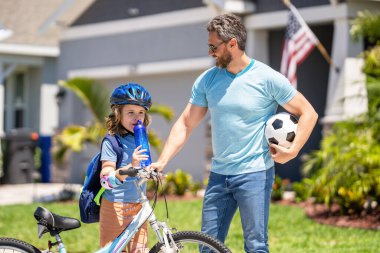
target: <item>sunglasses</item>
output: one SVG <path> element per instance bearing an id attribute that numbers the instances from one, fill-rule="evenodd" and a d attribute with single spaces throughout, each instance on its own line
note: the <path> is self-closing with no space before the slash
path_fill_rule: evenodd
<path id="1" fill-rule="evenodd" d="M 226 42 L 223 41 L 221 42 L 217 45 L 208 44 L 210 45 L 208 45 L 209 49 L 209 51 L 212 51 L 210 52 L 215 53 L 218 47 Z"/>

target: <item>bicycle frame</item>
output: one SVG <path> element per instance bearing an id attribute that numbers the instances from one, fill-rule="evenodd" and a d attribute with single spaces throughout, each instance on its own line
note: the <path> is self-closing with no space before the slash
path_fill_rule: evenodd
<path id="1" fill-rule="evenodd" d="M 96 251 L 95 253 L 119 253 L 125 248 L 127 244 L 138 231 L 141 226 L 148 220 L 152 229 L 155 233 L 158 239 L 159 243 L 163 244 L 165 248 L 165 252 L 169 253 L 173 253 L 178 252 L 177 246 L 172 236 L 171 229 L 167 227 L 166 223 L 164 222 L 157 221 L 156 217 L 150 204 L 143 190 L 142 191 L 142 186 L 148 179 L 152 175 L 151 172 L 143 171 L 141 170 L 138 174 L 139 179 L 134 182 L 136 188 L 139 194 L 140 198 L 140 203 L 142 203 L 142 207 L 140 210 L 131 222 L 123 231 L 119 236 L 102 248 Z M 60 253 L 67 253 L 65 246 L 58 232 L 55 236 L 56 242 L 54 243 L 49 242 L 49 249 L 42 253 L 50 253 L 51 246 L 57 245 L 58 251 Z M 160 230 L 162 230 L 162 234 L 160 234 Z M 156 176 L 159 177 L 158 173 Z"/>
<path id="2" fill-rule="evenodd" d="M 172 237 L 170 229 L 167 228 L 166 223 L 157 221 L 154 213 L 149 201 L 144 193 L 141 188 L 142 184 L 148 179 L 142 178 L 134 182 L 137 189 L 139 193 L 142 207 L 138 213 L 131 222 L 120 235 L 111 242 L 104 247 L 94 253 L 109 253 L 107 252 L 117 253 L 121 252 L 126 246 L 127 244 L 137 232 L 139 228 L 143 225 L 146 220 L 148 220 L 150 224 L 153 231 L 155 232 L 160 243 L 164 243 L 167 250 L 167 252 L 177 252 L 172 249 L 173 245 L 176 249 L 176 246 Z M 170 246 L 167 236 L 173 242 Z M 163 231 L 163 235 L 160 234 L 160 229 L 164 230 Z M 59 253 L 65 253 L 64 251 Z"/>

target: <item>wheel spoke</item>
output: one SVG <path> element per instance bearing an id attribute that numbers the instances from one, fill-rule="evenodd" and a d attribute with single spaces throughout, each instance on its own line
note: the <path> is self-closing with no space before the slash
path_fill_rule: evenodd
<path id="1" fill-rule="evenodd" d="M 229 249 L 225 247 L 225 245 L 216 239 L 205 234 L 200 232 L 190 231 L 184 231 L 173 234 L 173 238 L 175 242 L 178 252 L 185 253 L 232 253 Z M 151 249 L 150 253 L 161 253 L 165 252 L 165 245 L 158 243 L 155 247 Z"/>
<path id="2" fill-rule="evenodd" d="M 27 252 L 16 248 L 4 246 L 0 246 L 0 253 L 25 253 Z"/>

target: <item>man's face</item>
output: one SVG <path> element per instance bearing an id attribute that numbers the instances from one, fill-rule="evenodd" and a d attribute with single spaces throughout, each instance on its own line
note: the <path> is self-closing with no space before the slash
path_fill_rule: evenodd
<path id="1" fill-rule="evenodd" d="M 227 48 L 227 43 L 229 42 L 223 42 L 219 37 L 216 32 L 209 32 L 208 40 L 209 50 L 209 55 L 215 58 L 216 62 L 216 66 L 220 68 L 226 68 L 228 65 L 232 60 L 232 56 L 230 52 L 229 52 Z"/>
<path id="2" fill-rule="evenodd" d="M 227 68 L 227 67 L 232 60 L 232 56 L 230 52 L 225 49 L 227 48 L 225 48 L 222 53 L 219 57 L 216 57 L 216 61 L 215 65 L 220 68 Z"/>

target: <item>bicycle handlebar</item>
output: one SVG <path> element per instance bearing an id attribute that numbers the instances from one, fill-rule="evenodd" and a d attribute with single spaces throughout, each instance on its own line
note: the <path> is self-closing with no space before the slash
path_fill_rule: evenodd
<path id="1" fill-rule="evenodd" d="M 119 174 L 122 175 L 126 175 L 130 177 L 135 177 L 137 176 L 143 178 L 148 178 L 146 179 L 153 178 L 158 176 L 160 177 L 164 177 L 164 174 L 160 173 L 161 172 L 147 170 L 144 168 L 135 168 L 131 167 L 127 169 L 120 168 L 122 169 L 119 169 Z"/>
<path id="2" fill-rule="evenodd" d="M 136 177 L 138 173 L 138 169 L 131 167 L 127 169 L 119 169 L 119 174 L 122 175 L 126 175 L 130 177 Z"/>

